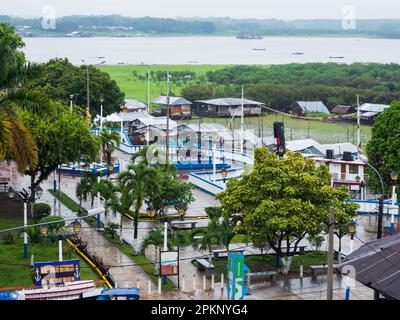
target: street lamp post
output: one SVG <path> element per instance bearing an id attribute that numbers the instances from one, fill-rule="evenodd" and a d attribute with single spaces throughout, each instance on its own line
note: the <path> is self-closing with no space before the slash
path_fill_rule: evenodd
<path id="1" fill-rule="evenodd" d="M 70 109 L 71 113 L 73 109 L 73 99 L 74 95 L 72 93 L 70 96 Z"/>
<path id="2" fill-rule="evenodd" d="M 350 250 L 349 254 L 351 254 L 353 252 L 354 240 L 354 236 L 356 232 L 357 225 L 355 221 L 351 221 L 348 225 L 348 231 L 350 235 Z M 345 300 L 350 300 L 350 291 L 351 289 L 349 285 L 346 285 L 345 296 Z"/>
<path id="3" fill-rule="evenodd" d="M 167 110 L 166 129 L 166 164 L 168 167 L 169 163 L 169 127 L 170 107 L 170 78 L 171 76 L 168 70 L 167 75 L 167 83 L 166 98 Z"/>
<path id="4" fill-rule="evenodd" d="M 396 188 L 396 187 L 398 176 L 397 172 L 393 171 L 392 173 L 391 171 L 392 189 L 392 204 L 391 217 L 391 221 L 390 234 L 393 235 L 394 235 L 395 232 L 394 227 L 394 213 L 396 206 L 395 204 L 397 199 Z"/>
<path id="5" fill-rule="evenodd" d="M 35 189 L 37 198 L 32 198 L 31 196 L 32 192 L 30 193 L 23 189 L 23 191 L 19 192 L 18 192 L 22 198 L 23 199 L 24 207 L 24 239 L 23 252 L 23 256 L 24 258 L 28 258 L 28 236 L 27 232 L 28 220 L 28 204 L 33 203 L 36 199 L 40 199 L 42 195 L 42 188 L 39 186 Z M 9 198 L 13 198 L 15 193 L 11 186 L 8 191 L 8 194 Z"/>

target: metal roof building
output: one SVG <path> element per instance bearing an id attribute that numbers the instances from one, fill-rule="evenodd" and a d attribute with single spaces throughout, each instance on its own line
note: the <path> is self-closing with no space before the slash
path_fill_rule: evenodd
<path id="1" fill-rule="evenodd" d="M 143 111 L 147 109 L 147 104 L 144 103 L 140 101 L 133 99 L 125 99 L 125 104 L 123 107 L 123 109 L 125 109 L 129 112 L 134 112 Z"/>
<path id="2" fill-rule="evenodd" d="M 193 104 L 191 102 L 184 98 L 180 97 L 169 97 L 169 104 L 172 106 L 189 105 Z M 167 97 L 165 96 L 160 96 L 160 97 L 153 101 L 153 103 L 161 105 L 167 105 Z"/>
<path id="3" fill-rule="evenodd" d="M 360 248 L 344 258 L 337 268 L 340 272 L 345 273 L 343 269 L 346 267 L 353 267 L 355 270 L 356 280 L 368 287 L 379 291 L 388 298 L 399 300 L 400 296 L 400 235 L 395 235 L 370 242 L 364 245 Z"/>
<path id="4" fill-rule="evenodd" d="M 360 106 L 360 111 L 362 112 L 366 112 L 381 113 L 386 109 L 390 107 L 390 105 L 380 104 L 365 103 Z"/>
<path id="5" fill-rule="evenodd" d="M 297 106 L 301 109 L 303 114 L 316 113 L 321 113 L 330 114 L 330 113 L 328 109 L 324 104 L 322 101 L 297 101 Z"/>
<path id="6" fill-rule="evenodd" d="M 217 98 L 219 99 L 201 100 L 196 100 L 195 102 L 203 103 L 205 104 L 217 106 L 241 106 L 242 104 L 242 99 L 240 98 Z M 261 106 L 266 105 L 263 103 L 247 99 L 243 99 L 243 105 L 250 105 Z"/>

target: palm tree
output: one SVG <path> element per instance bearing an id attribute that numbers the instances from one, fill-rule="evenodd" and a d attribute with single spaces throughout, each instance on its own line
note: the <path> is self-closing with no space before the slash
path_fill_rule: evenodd
<path id="1" fill-rule="evenodd" d="M 159 261 L 159 256 L 158 254 L 160 246 L 162 246 L 164 242 L 163 230 L 161 229 L 155 229 L 150 232 L 144 239 L 140 249 L 141 253 L 144 254 L 146 249 L 151 245 L 153 245 L 155 249 L 155 262 Z"/>
<path id="2" fill-rule="evenodd" d="M 108 211 L 111 207 L 112 208 L 115 215 L 118 208 L 115 204 L 119 202 L 118 201 L 116 194 L 117 190 L 116 186 L 109 180 L 103 180 L 103 179 L 93 185 L 93 193 L 95 194 L 99 194 L 104 200 L 105 209 L 105 213 L 107 220 L 107 226 L 109 223 L 109 218 Z"/>
<path id="3" fill-rule="evenodd" d="M 120 187 L 121 195 L 121 203 L 126 205 L 127 204 L 134 204 L 134 239 L 137 240 L 138 231 L 139 211 L 143 204 L 145 198 L 149 191 L 156 183 L 157 172 L 155 168 L 147 166 L 143 164 L 135 165 L 132 164 L 128 166 L 127 171 L 121 173 L 118 177 Z"/>
<path id="4" fill-rule="evenodd" d="M 33 114 L 44 115 L 50 110 L 51 102 L 45 95 L 33 90 L 19 88 L 17 89 L 6 89 L 0 92 L 0 160 L 11 159 L 15 161 L 19 172 L 23 173 L 28 168 L 35 168 L 38 161 L 38 156 L 36 143 L 31 133 L 25 125 L 19 113 L 27 111 Z"/>
<path id="5" fill-rule="evenodd" d="M 207 227 L 205 228 L 197 229 L 193 231 L 192 236 L 192 237 L 196 235 L 202 235 L 203 237 L 200 242 L 200 250 L 204 251 L 208 250 L 209 252 L 209 262 L 212 263 L 212 247 L 215 242 L 219 242 L 220 240 L 220 236 L 217 230 L 218 229 L 217 224 L 217 220 L 213 219 L 211 219 Z"/>
<path id="6" fill-rule="evenodd" d="M 120 136 L 118 132 L 116 131 L 111 131 L 104 129 L 100 132 L 101 143 L 102 145 L 103 161 L 104 159 L 108 166 L 111 163 L 112 159 L 112 154 L 120 143 Z M 110 173 L 108 170 L 108 175 L 109 177 Z"/>
<path id="7" fill-rule="evenodd" d="M 90 195 L 91 204 L 91 208 L 93 208 L 94 203 L 94 199 L 96 195 L 95 188 L 96 183 L 97 185 L 97 176 L 93 173 L 90 172 L 85 175 L 77 185 L 76 190 L 76 195 L 80 201 L 80 209 L 81 207 L 82 200 L 87 201 Z"/>

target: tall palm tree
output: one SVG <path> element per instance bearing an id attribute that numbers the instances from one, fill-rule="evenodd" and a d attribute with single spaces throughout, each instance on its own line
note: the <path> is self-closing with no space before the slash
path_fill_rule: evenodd
<path id="1" fill-rule="evenodd" d="M 157 172 L 155 168 L 147 166 L 143 164 L 135 165 L 132 164 L 128 166 L 127 171 L 121 173 L 118 177 L 120 187 L 121 195 L 121 202 L 124 204 L 134 204 L 134 238 L 136 241 L 138 234 L 138 225 L 140 208 L 142 207 L 145 198 L 149 191 L 156 183 Z"/>
<path id="2" fill-rule="evenodd" d="M 160 258 L 158 254 L 160 246 L 162 246 L 164 242 L 163 230 L 161 229 L 155 229 L 150 232 L 144 239 L 141 246 L 140 250 L 142 254 L 144 254 L 146 249 L 151 245 L 153 245 L 155 249 L 155 262 L 159 261 L 159 257 Z"/>
<path id="3" fill-rule="evenodd" d="M 16 89 L 5 89 L 0 92 L 0 160 L 11 159 L 15 161 L 19 172 L 23 173 L 28 168 L 35 168 L 37 164 L 38 158 L 36 143 L 32 135 L 23 122 L 21 117 L 21 113 L 30 111 L 30 113 L 45 116 L 51 109 L 51 101 L 44 95 L 34 90 L 20 88 Z"/>
<path id="4" fill-rule="evenodd" d="M 202 235 L 203 237 L 200 242 L 200 250 L 204 251 L 208 250 L 209 256 L 209 262 L 212 263 L 212 247 L 215 242 L 219 243 L 220 239 L 220 235 L 218 232 L 217 220 L 213 219 L 211 219 L 207 227 L 205 228 L 197 229 L 193 231 L 192 236 L 192 237 L 196 235 Z"/>
<path id="5" fill-rule="evenodd" d="M 116 203 L 118 203 L 118 200 L 116 195 L 117 189 L 117 188 L 110 180 L 106 180 L 102 179 L 93 186 L 93 193 L 95 194 L 99 194 L 104 200 L 105 209 L 105 213 L 107 221 L 107 226 L 109 223 L 109 217 L 108 212 L 110 208 L 114 209 L 112 210 L 115 216 L 117 209 Z"/>
<path id="6" fill-rule="evenodd" d="M 80 208 L 82 200 L 87 201 L 90 196 L 91 204 L 91 208 L 93 208 L 94 203 L 94 199 L 96 195 L 95 188 L 96 183 L 97 185 L 97 176 L 93 173 L 90 172 L 85 175 L 77 185 L 76 190 L 76 195 L 80 201 Z"/>
<path id="7" fill-rule="evenodd" d="M 120 143 L 120 136 L 118 132 L 116 131 L 111 131 L 104 129 L 100 132 L 101 143 L 102 147 L 102 153 L 103 159 L 107 164 L 108 166 L 112 161 L 112 154 Z M 108 177 L 110 174 L 110 172 L 108 172 Z"/>

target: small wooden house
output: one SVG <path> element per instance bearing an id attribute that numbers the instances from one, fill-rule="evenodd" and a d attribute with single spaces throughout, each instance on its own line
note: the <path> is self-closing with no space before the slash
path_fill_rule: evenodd
<path id="1" fill-rule="evenodd" d="M 167 116 L 167 109 L 168 103 L 169 105 L 169 117 L 172 119 L 177 119 L 181 120 L 186 119 L 191 119 L 191 113 L 192 103 L 189 101 L 181 97 L 169 97 L 169 103 L 168 102 L 166 96 L 162 96 L 152 102 L 161 108 L 154 109 L 152 113 L 155 116 Z"/>
<path id="2" fill-rule="evenodd" d="M 322 101 L 296 101 L 291 107 L 291 113 L 300 116 L 302 116 L 314 114 L 323 114 L 330 115 L 330 113 L 328 109 L 324 104 Z"/>
<path id="3" fill-rule="evenodd" d="M 355 108 L 351 106 L 341 105 L 336 105 L 331 111 L 332 114 L 340 118 L 346 115 L 357 113 Z"/>

